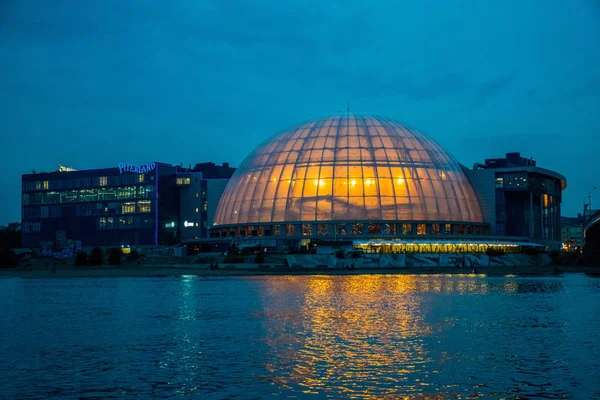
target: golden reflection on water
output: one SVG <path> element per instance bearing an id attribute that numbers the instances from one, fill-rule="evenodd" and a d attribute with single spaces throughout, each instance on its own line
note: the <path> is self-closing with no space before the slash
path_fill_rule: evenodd
<path id="1" fill-rule="evenodd" d="M 404 394 L 427 393 L 429 385 L 426 378 L 432 374 L 437 374 L 445 361 L 431 359 L 425 340 L 434 340 L 436 333 L 456 323 L 450 319 L 433 326 L 426 320 L 434 305 L 427 296 L 428 292 L 488 293 L 488 284 L 477 275 L 449 276 L 383 275 L 356 275 L 352 276 L 329 276 L 283 277 L 269 280 L 264 285 L 271 294 L 293 291 L 300 292 L 300 314 L 280 312 L 285 306 L 274 301 L 264 305 L 267 314 L 276 315 L 278 322 L 271 324 L 267 321 L 273 361 L 267 366 L 281 387 L 288 388 L 295 384 L 303 387 L 306 393 L 342 393 L 351 397 L 379 397 L 387 393 Z M 439 396 L 440 392 L 432 392 L 430 396 Z"/>

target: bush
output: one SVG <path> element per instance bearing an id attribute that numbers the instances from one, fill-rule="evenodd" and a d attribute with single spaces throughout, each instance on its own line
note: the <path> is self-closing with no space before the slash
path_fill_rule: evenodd
<path id="1" fill-rule="evenodd" d="M 75 259 L 75 265 L 78 266 L 82 266 L 87 265 L 88 261 L 88 257 L 86 253 L 83 251 L 79 251 L 76 256 Z"/>
<path id="2" fill-rule="evenodd" d="M 89 258 L 89 263 L 92 265 L 99 265 L 103 264 L 104 260 L 104 254 L 101 248 L 97 247 L 95 247 L 92 251 Z"/>
<path id="3" fill-rule="evenodd" d="M 335 254 L 336 258 L 340 259 L 344 259 L 345 257 L 345 253 L 343 249 L 339 249 L 341 250 L 337 250 Z"/>
<path id="4" fill-rule="evenodd" d="M 121 264 L 121 261 L 123 253 L 121 248 L 111 248 L 110 253 L 109 251 L 108 261 L 110 265 L 117 265 Z"/>
<path id="5" fill-rule="evenodd" d="M 490 248 L 486 251 L 486 255 L 493 257 L 496 256 L 503 256 L 505 255 L 505 251 L 501 249 L 498 249 Z"/>
<path id="6" fill-rule="evenodd" d="M 352 253 L 352 258 L 356 259 L 361 258 L 363 253 L 361 251 L 355 250 Z"/>
<path id="7" fill-rule="evenodd" d="M 16 267 L 18 264 L 18 257 L 15 252 L 11 249 L 3 249 L 1 250 L 0 251 L 0 268 L 9 268 Z"/>
<path id="8" fill-rule="evenodd" d="M 261 264 L 265 262 L 265 256 L 263 252 L 258 252 L 260 253 L 257 253 L 254 259 L 254 263 L 259 264 Z"/>
<path id="9" fill-rule="evenodd" d="M 131 252 L 127 255 L 127 259 L 133 261 L 135 261 L 139 259 L 139 253 L 138 251 L 134 249 L 135 250 L 131 250 Z"/>
<path id="10" fill-rule="evenodd" d="M 229 254 L 225 257 L 224 262 L 225 263 L 244 263 L 245 260 L 243 256 L 240 256 L 232 254 Z"/>

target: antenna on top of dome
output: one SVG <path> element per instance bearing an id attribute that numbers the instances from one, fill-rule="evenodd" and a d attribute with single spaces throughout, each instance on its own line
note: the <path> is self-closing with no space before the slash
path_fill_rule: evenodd
<path id="1" fill-rule="evenodd" d="M 350 109 L 349 102 L 347 99 L 347 112 L 350 112 Z"/>

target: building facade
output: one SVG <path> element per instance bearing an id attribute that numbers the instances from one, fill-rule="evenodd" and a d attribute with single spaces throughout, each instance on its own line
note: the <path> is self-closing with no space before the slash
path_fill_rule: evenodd
<path id="1" fill-rule="evenodd" d="M 38 247 L 45 243 L 55 241 L 58 233 L 63 238 L 80 241 L 83 246 L 152 246 L 177 244 L 187 239 L 207 237 L 206 225 L 209 215 L 201 210 L 216 206 L 214 196 L 210 200 L 205 187 L 213 187 L 199 170 L 155 162 L 142 165 L 121 164 L 117 167 L 89 170 L 61 169 L 57 172 L 28 174 L 22 176 L 22 234 L 23 246 Z M 218 170 L 223 167 L 208 163 Z"/>
<path id="2" fill-rule="evenodd" d="M 562 200 L 562 192 L 566 187 L 566 178 L 557 172 L 537 167 L 535 160 L 522 158 L 519 153 L 508 153 L 505 158 L 493 159 L 488 159 L 482 164 L 477 163 L 472 170 L 463 167 L 478 195 L 484 218 L 490 224 L 490 233 L 497 236 L 518 237 L 546 246 L 548 249 L 557 250 L 561 248 L 561 220 L 560 207 Z"/>

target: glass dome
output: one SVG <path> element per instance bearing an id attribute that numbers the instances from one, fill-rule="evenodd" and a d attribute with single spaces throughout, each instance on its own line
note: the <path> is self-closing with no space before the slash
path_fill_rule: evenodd
<path id="1" fill-rule="evenodd" d="M 230 180 L 222 196 L 215 215 L 215 225 L 240 225 L 249 223 L 376 220 L 383 221 L 436 221 L 484 223 L 482 212 L 473 188 L 455 160 L 437 144 L 425 135 L 389 119 L 376 116 L 352 113 L 341 113 L 332 116 L 303 123 L 274 136 L 256 148 L 242 163 Z"/>

